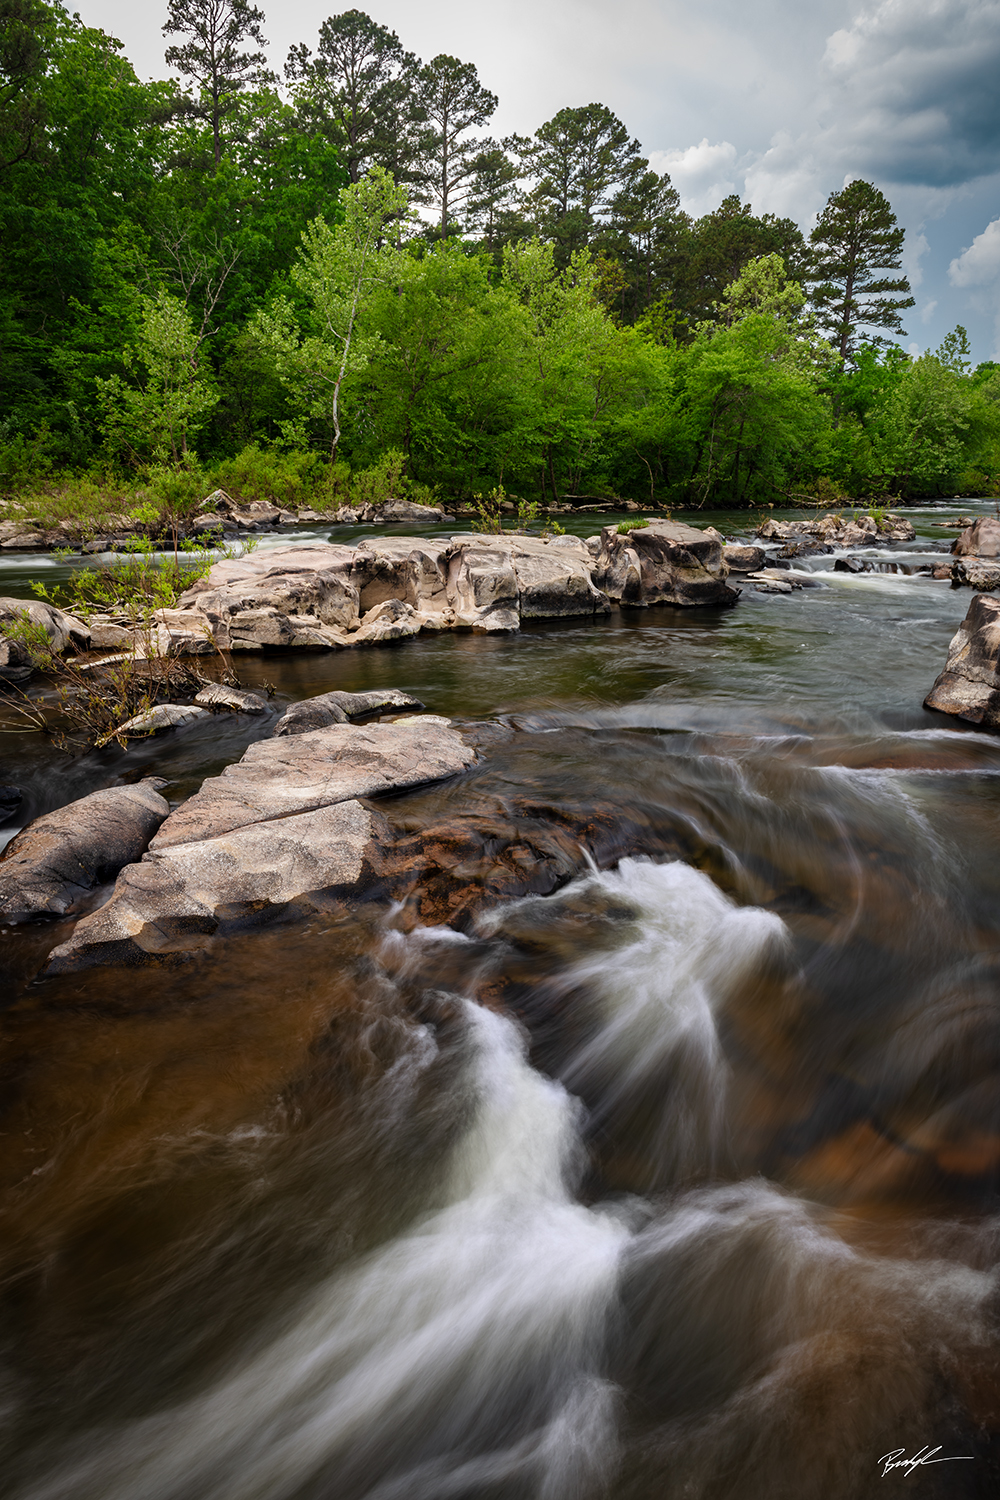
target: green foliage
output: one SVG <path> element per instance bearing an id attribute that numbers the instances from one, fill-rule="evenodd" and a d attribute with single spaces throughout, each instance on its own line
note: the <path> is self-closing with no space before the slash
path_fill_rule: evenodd
<path id="1" fill-rule="evenodd" d="M 215 559 L 214 555 L 186 543 L 175 559 L 163 558 L 156 553 L 154 542 L 147 538 L 135 538 L 130 543 L 124 555 L 108 566 L 75 570 L 67 581 L 50 587 L 42 580 L 32 581 L 32 591 L 47 602 L 84 618 L 98 613 L 119 615 L 141 630 L 150 628 L 154 610 L 176 607 L 179 598 L 195 581 L 205 576 Z"/>
<path id="2" fill-rule="evenodd" d="M 190 444 L 219 398 L 199 356 L 200 338 L 192 324 L 190 313 L 181 301 L 162 289 L 154 296 L 140 296 L 141 329 L 137 343 L 124 351 L 124 365 L 133 378 L 130 384 L 117 375 L 97 380 L 98 396 L 103 415 L 103 427 L 110 452 L 138 466 L 150 461 L 178 464 L 190 461 Z"/>
<path id="3" fill-rule="evenodd" d="M 284 451 L 277 448 L 264 449 L 251 443 L 234 456 L 213 466 L 206 476 L 206 489 L 222 488 L 235 499 L 245 502 L 268 502 L 287 509 L 314 503 L 318 489 L 326 476 L 323 463 L 316 453 L 300 450 Z"/>
<path id="4" fill-rule="evenodd" d="M 5 638 L 20 645 L 36 670 L 44 670 L 51 667 L 55 659 L 49 635 L 44 626 L 34 622 L 26 610 L 19 611 L 13 619 L 4 619 L 0 630 Z"/>
<path id="5" fill-rule="evenodd" d="M 618 534 L 627 534 L 632 531 L 638 529 L 642 529 L 648 526 L 649 522 L 647 518 L 639 518 L 641 519 L 627 520 L 619 523 L 616 529 Z"/>

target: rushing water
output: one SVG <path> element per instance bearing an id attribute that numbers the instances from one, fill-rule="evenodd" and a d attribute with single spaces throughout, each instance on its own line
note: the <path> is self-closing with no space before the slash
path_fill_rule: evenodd
<path id="1" fill-rule="evenodd" d="M 1000 1482 L 999 1174 L 1000 1166 L 1000 742 L 920 708 L 970 596 L 922 576 L 839 573 L 821 556 L 790 598 L 747 592 L 732 612 L 645 610 L 589 625 L 537 625 L 503 641 L 450 635 L 364 652 L 252 660 L 246 684 L 272 683 L 276 703 L 334 687 L 400 686 L 452 717 L 503 716 L 518 731 L 464 778 L 382 804 L 402 828 L 425 828 L 482 808 L 566 810 L 614 803 L 618 844 L 552 895 L 502 903 L 467 931 L 414 927 L 403 911 L 365 920 L 321 919 L 249 933 L 180 970 L 103 971 L 28 983 L 66 923 L 0 932 L 10 996 L 2 1037 L 5 1088 L 0 1150 L 0 1489 L 20 1500 L 818 1500 L 879 1496 L 900 1485 L 919 1497 L 995 1496 Z M 235 717 L 67 762 L 29 733 L 3 736 L 3 777 L 26 790 L 18 821 L 141 770 L 166 775 L 175 802 L 270 726 Z M 891 556 L 916 563 L 949 536 L 931 525 L 968 504 L 923 512 L 918 543 Z M 885 1455 L 938 1449 L 939 1464 L 885 1471 Z M 23 589 L 34 560 L 12 560 L 3 591 Z"/>

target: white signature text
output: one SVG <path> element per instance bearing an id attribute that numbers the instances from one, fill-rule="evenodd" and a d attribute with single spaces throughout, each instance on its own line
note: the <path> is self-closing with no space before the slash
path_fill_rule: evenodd
<path id="1" fill-rule="evenodd" d="M 932 1448 L 925 1446 L 914 1457 L 906 1458 L 904 1448 L 896 1449 L 882 1456 L 878 1461 L 882 1466 L 882 1477 L 886 1477 L 892 1470 L 899 1469 L 905 1470 L 908 1476 L 919 1466 L 954 1461 L 973 1461 L 972 1455 L 959 1455 L 935 1457 L 942 1452 L 940 1446 Z"/>

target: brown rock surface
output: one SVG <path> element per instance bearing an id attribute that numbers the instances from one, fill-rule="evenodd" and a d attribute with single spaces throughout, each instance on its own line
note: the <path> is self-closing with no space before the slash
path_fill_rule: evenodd
<path id="1" fill-rule="evenodd" d="M 39 915 L 60 915 L 70 911 L 84 894 L 115 876 L 124 866 L 138 860 L 169 813 L 169 805 L 156 789 L 164 782 L 150 778 L 135 785 L 101 790 L 38 818 L 17 834 L 0 856 L 0 914 L 9 920 Z"/>
<path id="2" fill-rule="evenodd" d="M 273 732 L 275 736 L 297 735 L 338 723 L 346 723 L 349 719 L 385 709 L 421 710 L 426 706 L 419 700 L 404 692 L 392 689 L 353 693 L 338 690 L 291 704 L 276 724 Z"/>

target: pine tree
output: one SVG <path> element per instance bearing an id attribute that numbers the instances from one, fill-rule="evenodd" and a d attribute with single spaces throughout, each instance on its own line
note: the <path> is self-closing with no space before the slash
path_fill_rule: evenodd
<path id="1" fill-rule="evenodd" d="M 236 107 L 237 95 L 247 86 L 265 84 L 274 80 L 267 67 L 264 51 L 241 51 L 243 44 L 250 40 L 262 48 L 267 44 L 260 31 L 264 18 L 263 12 L 245 0 L 169 0 L 167 20 L 162 28 L 164 35 L 178 34 L 189 38 L 182 46 L 172 45 L 165 52 L 165 62 L 198 83 L 202 92 L 202 102 L 195 112 L 212 123 L 215 166 L 221 162 L 221 125 L 223 118 Z"/>
<path id="2" fill-rule="evenodd" d="M 882 329 L 905 337 L 900 312 L 915 305 L 907 277 L 892 278 L 878 273 L 900 269 L 904 234 L 886 197 L 872 184 L 858 178 L 838 193 L 831 194 L 810 237 L 815 257 L 811 298 L 821 321 L 844 360 L 853 357 L 860 327 Z M 886 345 L 892 341 L 874 334 L 867 341 Z"/>
<path id="3" fill-rule="evenodd" d="M 468 185 L 485 144 L 481 139 L 470 139 L 467 134 L 470 129 L 487 124 L 498 106 L 498 98 L 480 83 L 475 65 L 441 53 L 421 68 L 418 77 L 418 98 L 426 123 L 423 138 L 425 201 L 440 209 L 440 236 L 446 237 L 456 219 L 456 207 L 468 196 Z"/>
<path id="4" fill-rule="evenodd" d="M 397 181 L 408 180 L 417 153 L 415 88 L 419 61 L 403 49 L 396 34 L 356 9 L 328 18 L 321 26 L 316 56 L 304 44 L 292 48 L 285 66 L 286 77 L 299 85 L 296 92 L 300 116 L 322 129 L 344 153 L 344 161 L 351 184 L 356 184 L 374 164 L 391 171 Z"/>

